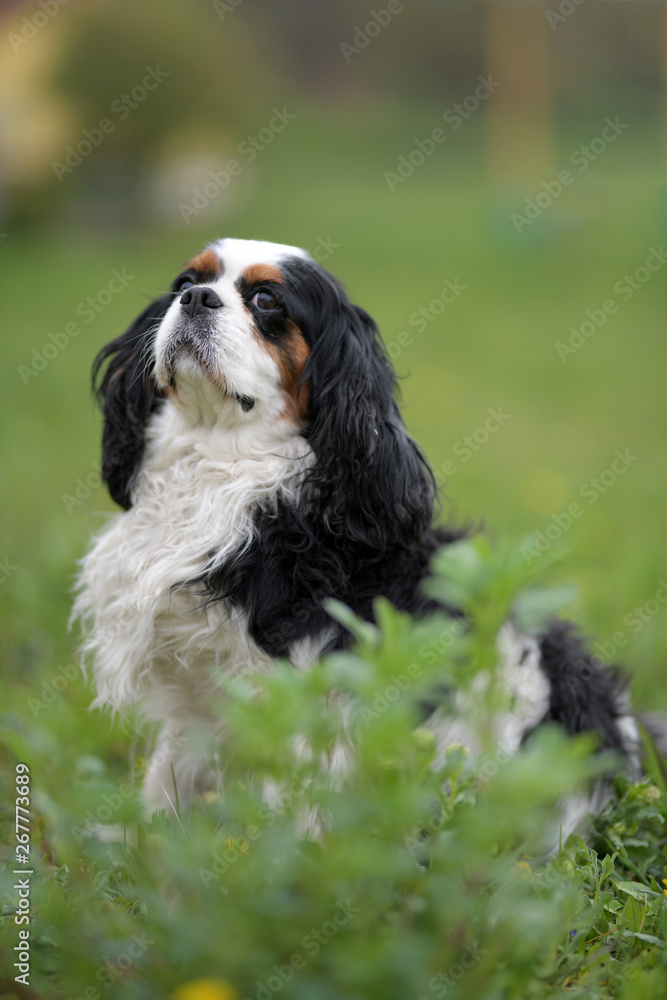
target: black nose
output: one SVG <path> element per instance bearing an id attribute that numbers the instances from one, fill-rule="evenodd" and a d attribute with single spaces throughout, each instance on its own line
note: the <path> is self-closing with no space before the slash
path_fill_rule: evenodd
<path id="1" fill-rule="evenodd" d="M 193 317 L 203 313 L 208 309 L 213 309 L 220 308 L 223 303 L 217 294 L 213 289 L 206 287 L 193 287 L 186 290 L 182 295 L 180 299 L 180 303 L 183 310 L 189 315 Z"/>

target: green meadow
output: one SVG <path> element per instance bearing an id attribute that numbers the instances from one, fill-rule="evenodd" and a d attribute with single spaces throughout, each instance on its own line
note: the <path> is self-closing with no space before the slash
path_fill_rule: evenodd
<path id="1" fill-rule="evenodd" d="M 307 247 L 344 281 L 351 297 L 375 317 L 398 371 L 405 420 L 432 463 L 443 491 L 442 519 L 483 524 L 488 535 L 521 538 L 541 532 L 568 551 L 559 575 L 579 588 L 569 613 L 603 643 L 620 630 L 628 643 L 617 650 L 636 676 L 637 695 L 646 705 L 667 704 L 660 681 L 667 651 L 667 614 L 635 613 L 660 592 L 664 565 L 667 413 L 664 404 L 665 338 L 664 269 L 651 272 L 648 282 L 626 282 L 661 243 L 660 178 L 650 132 L 623 147 L 624 135 L 519 235 L 510 219 L 540 187 L 513 198 L 490 187 L 483 176 L 483 136 L 471 120 L 459 142 L 437 152 L 392 192 L 384 177 L 438 117 L 423 107 L 414 121 L 397 129 L 394 117 L 321 117 L 291 125 L 258 156 L 259 178 L 249 168 L 238 179 L 238 205 L 231 188 L 218 196 L 226 206 L 220 222 L 216 200 L 185 226 L 174 205 L 174 227 L 158 232 L 10 235 L 0 247 L 4 296 L 2 395 L 5 549 L 12 581 L 1 588 L 11 683 L 30 685 L 43 668 L 46 650 L 71 660 L 73 643 L 63 632 L 75 562 L 111 502 L 97 485 L 99 417 L 89 391 L 89 370 L 97 349 L 128 326 L 147 300 L 162 292 L 191 254 L 218 235 L 263 238 Z M 558 166 L 598 131 L 589 121 L 560 139 Z M 116 270 L 131 276 L 118 295 L 105 291 Z M 353 163 L 336 136 L 344 133 L 357 151 Z M 631 457 L 619 475 L 611 471 L 618 451 Z M 575 502 L 581 511 L 567 529 L 567 510 Z M 611 299 L 617 308 L 609 316 L 602 306 Z M 67 337 L 68 324 L 76 324 L 81 333 Z"/>
<path id="2" fill-rule="evenodd" d="M 110 810 L 127 838 L 109 846 L 80 832 L 142 770 L 146 745 L 131 723 L 87 711 L 93 694 L 77 671 L 76 637 L 66 629 L 77 560 L 113 507 L 98 479 L 100 420 L 89 385 L 91 362 L 207 241 L 225 234 L 306 246 L 343 281 L 351 297 L 375 317 L 399 376 L 404 419 L 431 461 L 443 491 L 440 519 L 476 525 L 488 541 L 455 566 L 465 606 L 478 615 L 482 632 L 464 652 L 486 651 L 517 590 L 547 569 L 549 583 L 576 587 L 566 608 L 607 658 L 627 664 L 639 706 L 667 710 L 667 644 L 665 326 L 664 206 L 654 136 L 637 125 L 631 146 L 620 139 L 518 233 L 511 219 L 544 189 L 500 190 L 484 172 L 484 135 L 475 120 L 391 190 L 385 176 L 437 123 L 439 110 L 423 106 L 408 119 L 376 107 L 372 121 L 364 111 L 302 116 L 186 225 L 174 205 L 173 225 L 130 232 L 66 226 L 8 234 L 2 242 L 2 507 L 4 520 L 0 598 L 3 657 L 0 756 L 3 772 L 3 821 L 10 836 L 14 760 L 29 761 L 34 790 L 35 922 L 32 993 L 0 993 L 24 997 L 174 997 L 179 1000 L 392 998 L 620 996 L 633 1000 L 663 996 L 664 783 L 656 762 L 642 786 L 617 782 L 615 801 L 596 828 L 597 854 L 581 841 L 546 859 L 544 834 L 558 798 L 590 772 L 579 747 L 569 750 L 541 742 L 527 759 L 501 768 L 497 783 L 466 778 L 455 754 L 446 771 L 429 776 L 430 744 L 411 733 L 416 722 L 405 699 L 360 735 L 362 764 L 358 784 L 339 798 L 306 766 L 303 776 L 314 803 L 334 816 L 336 832 L 327 847 L 297 839 L 299 801 L 291 802 L 256 840 L 248 833 L 261 799 L 248 774 L 291 780 L 289 746 L 296 727 L 325 744 L 337 725 L 317 700 L 342 683 L 366 706 L 410 660 L 426 636 L 386 610 L 379 640 L 359 630 L 361 648 L 309 680 L 281 672 L 253 717 L 244 690 L 227 692 L 239 750 L 229 768 L 229 796 L 201 814 L 143 825 L 134 791 Z M 593 119 L 560 134 L 554 175 L 604 124 Z M 308 938 L 337 917 L 342 930 L 325 949 Z M 447 972 L 477 948 L 485 955 L 461 981 Z M 151 941 L 127 966 L 123 960 L 135 932 Z M 420 832 L 434 800 L 442 809 L 426 840 Z M 456 657 L 446 654 L 442 674 L 457 679 Z M 9 953 L 16 931 L 9 919 L 2 934 Z"/>

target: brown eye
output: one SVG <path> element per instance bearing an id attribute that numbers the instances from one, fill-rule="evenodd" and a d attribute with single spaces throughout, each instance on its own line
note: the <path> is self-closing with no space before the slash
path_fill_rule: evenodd
<path id="1" fill-rule="evenodd" d="M 178 279 L 175 284 L 175 291 L 178 293 L 185 291 L 185 290 L 194 286 L 194 282 L 191 277 L 186 275 Z"/>
<path id="2" fill-rule="evenodd" d="M 255 305 L 261 310 L 268 311 L 274 310 L 278 308 L 278 302 L 271 292 L 266 290 L 258 291 L 250 302 Z"/>

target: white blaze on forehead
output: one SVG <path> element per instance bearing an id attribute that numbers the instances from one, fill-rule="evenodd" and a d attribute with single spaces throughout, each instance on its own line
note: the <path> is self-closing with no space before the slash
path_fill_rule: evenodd
<path id="1" fill-rule="evenodd" d="M 222 307 L 211 309 L 203 326 L 201 316 L 196 320 L 183 310 L 181 293 L 176 294 L 159 327 L 155 340 L 155 372 L 159 383 L 164 386 L 176 384 L 180 394 L 174 394 L 174 403 L 186 409 L 198 419 L 212 421 L 222 414 L 227 418 L 230 409 L 245 422 L 276 420 L 284 414 L 286 405 L 284 372 L 276 353 L 259 335 L 245 289 L 238 280 L 245 274 L 254 283 L 263 267 L 268 277 L 279 281 L 281 264 L 291 259 L 310 260 L 308 254 L 301 248 L 267 242 L 226 238 L 213 242 L 193 260 L 192 266 L 202 277 L 197 283 L 215 289 Z M 194 338 L 202 337 L 206 364 L 199 353 L 191 347 L 187 332 L 191 322 Z M 234 397 L 252 400 L 252 417 L 241 411 Z M 213 256 L 221 262 L 218 274 L 217 269 Z M 170 353 L 170 343 L 176 346 Z"/>
<path id="2" fill-rule="evenodd" d="M 287 257 L 298 257 L 306 260 L 310 259 L 309 254 L 301 248 L 287 245 L 268 242 L 230 238 L 224 238 L 211 244 L 212 248 L 217 252 L 223 263 L 226 273 L 236 277 L 247 267 L 258 264 L 272 264 L 277 265 Z"/>

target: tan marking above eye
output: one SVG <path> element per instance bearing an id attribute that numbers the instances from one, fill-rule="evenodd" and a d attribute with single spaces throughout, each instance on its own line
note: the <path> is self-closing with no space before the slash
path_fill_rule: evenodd
<path id="1" fill-rule="evenodd" d="M 211 248 L 207 248 L 192 259 L 187 266 L 187 268 L 196 271 L 202 280 L 211 280 L 221 275 L 224 269 L 223 265 L 215 251 Z"/>
<path id="2" fill-rule="evenodd" d="M 281 283 L 283 279 L 282 271 L 276 266 L 269 264 L 258 264 L 249 265 L 241 274 L 241 280 L 250 285 L 257 284 L 263 282 L 270 282 Z"/>

